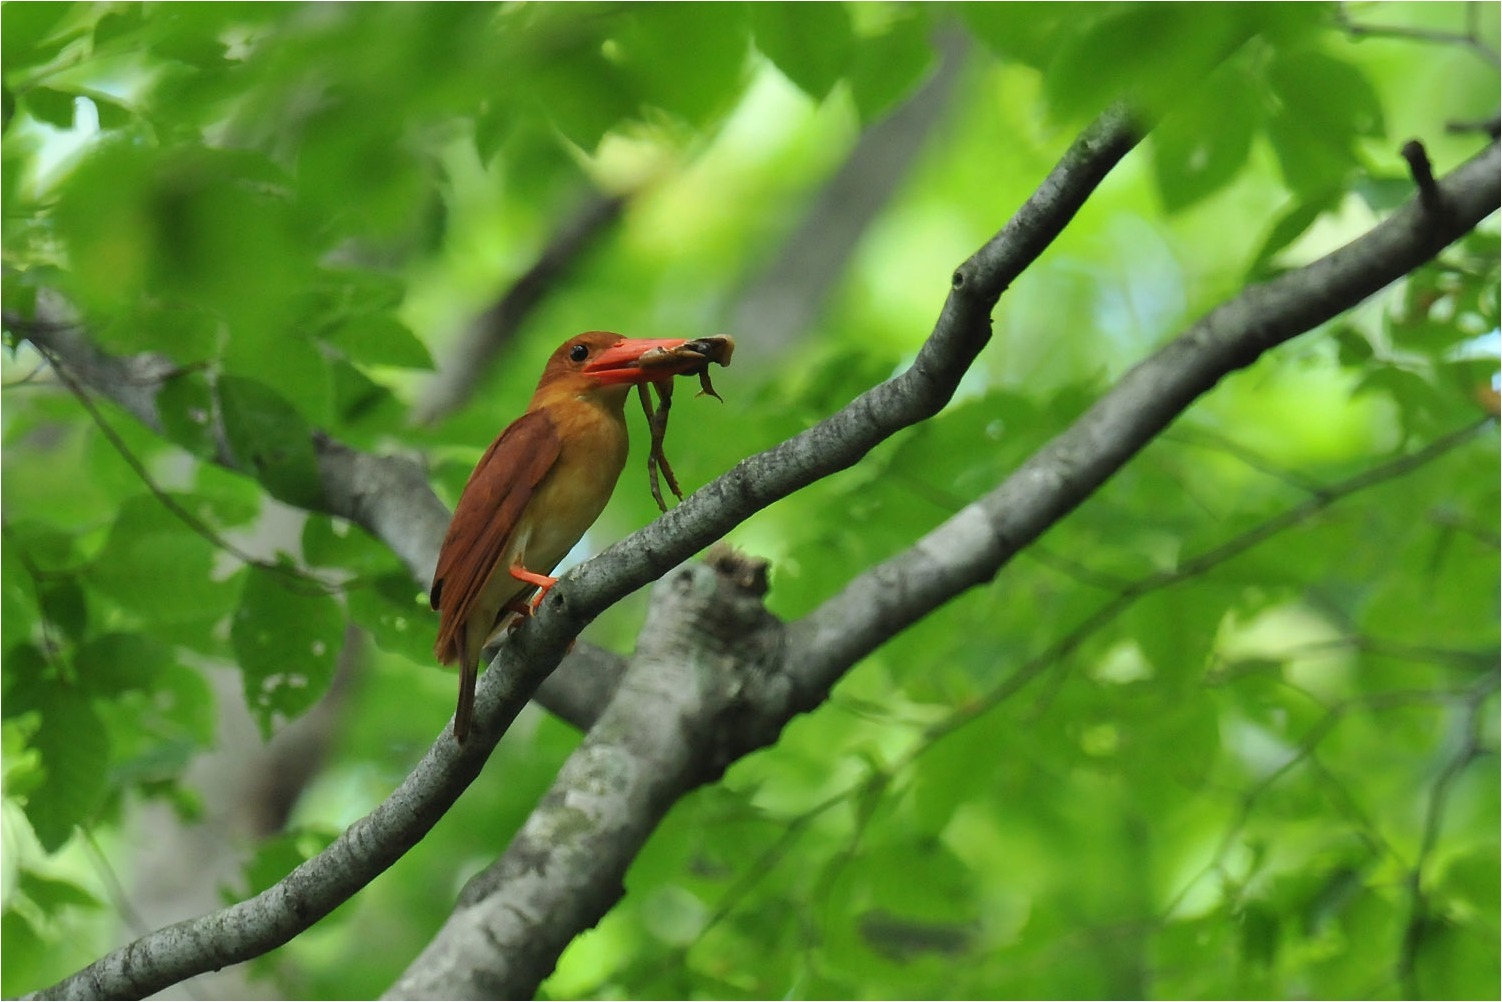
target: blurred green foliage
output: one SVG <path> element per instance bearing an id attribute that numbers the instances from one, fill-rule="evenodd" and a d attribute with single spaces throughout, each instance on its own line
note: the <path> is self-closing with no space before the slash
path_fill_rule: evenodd
<path id="1" fill-rule="evenodd" d="M 1153 133 L 1001 303 L 992 344 L 945 413 L 739 528 L 731 541 L 774 561 L 773 611 L 793 619 L 990 488 L 1150 349 L 1249 281 L 1310 260 L 1361 231 L 1410 192 L 1397 146 L 1419 136 L 1443 173 L 1482 141 L 1444 126 L 1495 114 L 1497 8 L 1485 4 L 355 4 L 7 4 L 3 18 L 4 306 L 27 317 L 42 289 L 67 295 L 105 350 L 161 353 L 178 366 L 158 402 L 165 438 L 106 403 L 85 410 L 8 331 L 3 424 L 3 992 L 37 989 L 124 941 L 143 808 L 165 803 L 186 826 L 204 822 L 192 763 L 223 742 L 226 697 L 270 735 L 324 697 L 349 623 L 369 633 L 328 760 L 282 833 L 241 849 L 240 895 L 267 886 L 386 795 L 447 719 L 454 679 L 430 664 L 432 616 L 396 558 L 356 529 L 304 513 L 268 543 L 256 527 L 318 502 L 311 430 L 378 452 L 423 450 L 449 502 L 490 437 L 521 408 L 545 354 L 576 329 L 691 336 L 714 330 L 858 136 L 929 78 L 945 31 L 970 37 L 959 86 L 914 173 L 876 215 L 816 326 L 788 356 L 720 378 L 727 403 L 682 399 L 668 444 L 686 487 L 818 420 L 910 358 L 938 313 L 952 268 L 998 229 L 1097 110 L 1125 96 L 1157 120 Z M 553 997 L 1495 997 L 1499 991 L 1497 700 L 1498 468 L 1494 425 L 1460 438 L 1497 366 L 1498 241 L 1491 225 L 1380 297 L 1229 380 L 991 584 L 962 596 L 867 658 L 823 707 L 675 809 L 630 872 L 625 901 L 570 947 L 544 992 Z M 254 967 L 289 998 L 375 997 L 441 924 L 463 879 L 500 851 L 578 739 L 566 724 L 524 715 L 483 776 L 424 842 L 331 918 Z M 527 267 L 564 215 L 592 189 L 630 194 L 626 216 L 546 297 L 466 408 L 429 427 L 407 416 L 463 325 Z M 603 545 L 653 517 L 639 448 L 591 542 Z M 588 639 L 628 650 L 645 600 L 636 595 L 601 617 Z M 1360 478 L 1441 442 L 1411 469 Z M 226 446 L 255 478 L 211 465 Z"/>

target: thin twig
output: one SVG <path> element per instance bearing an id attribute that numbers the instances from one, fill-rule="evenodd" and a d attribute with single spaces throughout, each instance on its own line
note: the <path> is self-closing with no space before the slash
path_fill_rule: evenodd
<path id="1" fill-rule="evenodd" d="M 308 572 L 255 557 L 224 538 L 182 505 L 156 482 L 144 465 L 106 419 L 86 390 L 47 349 L 37 346 L 67 389 L 75 396 L 105 437 L 157 501 L 195 533 L 218 549 L 230 555 L 242 563 L 287 578 L 296 585 L 311 585 L 313 590 L 307 593 L 337 594 L 345 590 L 345 586 L 327 582 Z"/>
<path id="2" fill-rule="evenodd" d="M 1434 44 L 1459 46 L 1472 52 L 1492 66 L 1502 66 L 1502 53 L 1484 42 L 1479 31 L 1479 3 L 1466 3 L 1467 19 L 1467 30 L 1463 32 L 1398 25 L 1379 25 L 1358 23 L 1352 20 L 1346 4 L 1342 3 L 1335 8 L 1335 21 L 1340 28 L 1353 38 L 1384 38 Z"/>
<path id="3" fill-rule="evenodd" d="M 1437 845 L 1444 815 L 1454 783 L 1474 760 L 1489 751 L 1482 738 L 1486 722 L 1492 715 L 1485 712 L 1490 697 L 1498 690 L 1498 676 L 1489 671 L 1473 684 L 1464 702 L 1465 716 L 1461 724 L 1464 734 L 1455 752 L 1440 770 L 1432 785 L 1425 814 L 1421 844 L 1416 858 L 1407 878 L 1410 905 L 1397 963 L 1397 976 L 1406 997 L 1422 998 L 1421 986 L 1417 982 L 1417 956 L 1432 921 L 1424 887 L 1425 871 Z"/>

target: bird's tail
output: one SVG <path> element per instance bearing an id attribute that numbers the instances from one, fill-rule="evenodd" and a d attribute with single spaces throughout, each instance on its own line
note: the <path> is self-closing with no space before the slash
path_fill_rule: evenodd
<path id="1" fill-rule="evenodd" d="M 466 656 L 462 661 L 458 701 L 454 717 L 453 730 L 456 741 L 463 745 L 468 735 L 472 721 L 477 672 L 476 660 Z"/>

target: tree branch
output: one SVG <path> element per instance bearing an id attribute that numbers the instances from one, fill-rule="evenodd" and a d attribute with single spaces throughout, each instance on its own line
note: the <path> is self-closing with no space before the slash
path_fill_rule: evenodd
<path id="1" fill-rule="evenodd" d="M 583 929 L 594 925 L 622 894 L 624 873 L 669 807 L 687 790 L 718 775 L 725 763 L 713 753 L 742 693 L 771 678 L 780 654 L 781 624 L 762 607 L 766 573 L 745 575 L 692 562 L 659 580 L 633 657 L 616 696 L 581 746 L 570 756 L 549 791 L 498 861 L 469 881 L 451 918 L 388 993 L 388 997 L 448 999 L 525 998 L 552 970 L 559 952 Z"/>
<path id="2" fill-rule="evenodd" d="M 989 313 L 1002 289 L 1046 248 L 1114 165 L 1136 144 L 1137 135 L 1122 111 L 1112 111 L 1085 131 L 1038 190 L 999 234 L 960 270 L 936 329 L 907 372 L 867 392 L 834 416 L 766 453 L 744 461 L 656 521 L 570 573 L 551 591 L 542 611 L 519 627 L 478 686 L 475 731 L 461 748 L 444 732 L 388 799 L 276 885 L 243 903 L 152 932 L 31 998 L 126 998 L 147 995 L 194 974 L 261 955 L 281 945 L 358 891 L 422 838 L 475 777 L 502 734 L 587 621 L 615 601 L 662 574 L 754 512 L 830 473 L 849 467 L 888 435 L 941 410 L 990 335 Z M 406 461 L 376 459 L 323 438 L 318 444 L 327 507 L 402 548 L 419 580 L 430 576 L 444 519 L 413 536 L 429 541 L 426 546 L 405 534 L 398 518 L 406 505 L 432 492 L 391 468 Z M 131 409 L 148 425 L 158 427 L 153 397 Z M 406 497 L 394 498 L 370 489 L 381 478 Z"/>
<path id="3" fill-rule="evenodd" d="M 465 889 L 454 915 L 390 991 L 391 998 L 531 997 L 570 941 L 598 921 L 622 894 L 625 869 L 673 803 L 732 761 L 774 741 L 793 716 L 822 702 L 830 686 L 863 655 L 963 590 L 992 578 L 1020 548 L 1075 507 L 1210 386 L 1267 351 L 1358 303 L 1439 252 L 1495 210 L 1501 198 L 1496 147 L 1487 150 L 1442 181 L 1447 210 L 1436 215 L 1418 200 L 1341 250 L 1226 302 L 1128 374 L 1066 432 L 1035 454 L 1012 476 L 912 547 L 857 577 L 841 593 L 782 631 L 772 618 L 674 604 L 670 592 L 680 587 L 708 592 L 702 572 L 684 567 L 663 581 L 641 637 L 650 667 L 633 662 L 617 698 L 504 855 Z M 798 439 L 745 462 L 661 519 L 561 582 L 549 599 L 550 611 L 577 614 L 613 583 L 611 554 L 646 538 L 726 482 L 756 485 L 742 470 L 791 449 Z M 673 637 L 709 628 L 719 619 L 751 622 L 734 647 L 743 658 L 705 664 L 706 653 L 695 645 L 673 642 L 677 660 L 663 659 L 653 645 L 661 631 Z M 998 289 L 1004 284 L 986 262 L 1010 260 L 1011 248 L 993 242 L 956 274 L 956 289 L 926 350 L 943 340 L 956 296 L 975 288 Z M 509 684 L 526 651 L 506 651 L 483 682 L 479 716 L 496 711 L 484 683 Z M 810 434 L 828 443 L 840 418 L 869 411 L 869 399 L 910 374 L 867 393 Z M 1389 465 L 1371 477 L 1395 475 L 1425 461 L 1450 441 Z M 517 635 L 521 644 L 542 643 L 552 621 L 526 624 Z M 765 476 L 797 475 L 784 467 L 766 467 Z"/>
<path id="4" fill-rule="evenodd" d="M 1419 266 L 1495 211 L 1499 203 L 1498 148 L 1494 143 L 1436 185 L 1437 197 L 1421 195 L 1367 233 L 1325 257 L 1246 291 L 1219 307 L 1121 378 L 1114 388 L 1062 434 L 1036 453 L 999 487 L 935 529 L 914 546 L 862 574 L 797 626 L 810 698 L 820 698 L 850 665 L 897 631 L 968 588 L 989 580 L 1020 550 L 1075 507 L 1203 393 L 1229 373 L 1252 363 L 1264 352 L 1336 316 Z M 1443 211 L 1429 211 L 1426 204 L 1443 204 Z"/>

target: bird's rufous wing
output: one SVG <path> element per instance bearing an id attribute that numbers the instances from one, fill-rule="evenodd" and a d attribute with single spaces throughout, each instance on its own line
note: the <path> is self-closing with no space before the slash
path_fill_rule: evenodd
<path id="1" fill-rule="evenodd" d="M 430 595 L 430 605 L 441 613 L 435 653 L 442 663 L 451 663 L 464 657 L 463 626 L 492 574 L 509 572 L 500 565 L 508 543 L 538 484 L 558 460 L 562 446 L 555 424 L 544 411 L 532 411 L 508 426 L 489 447 L 466 484 L 441 550 Z"/>

